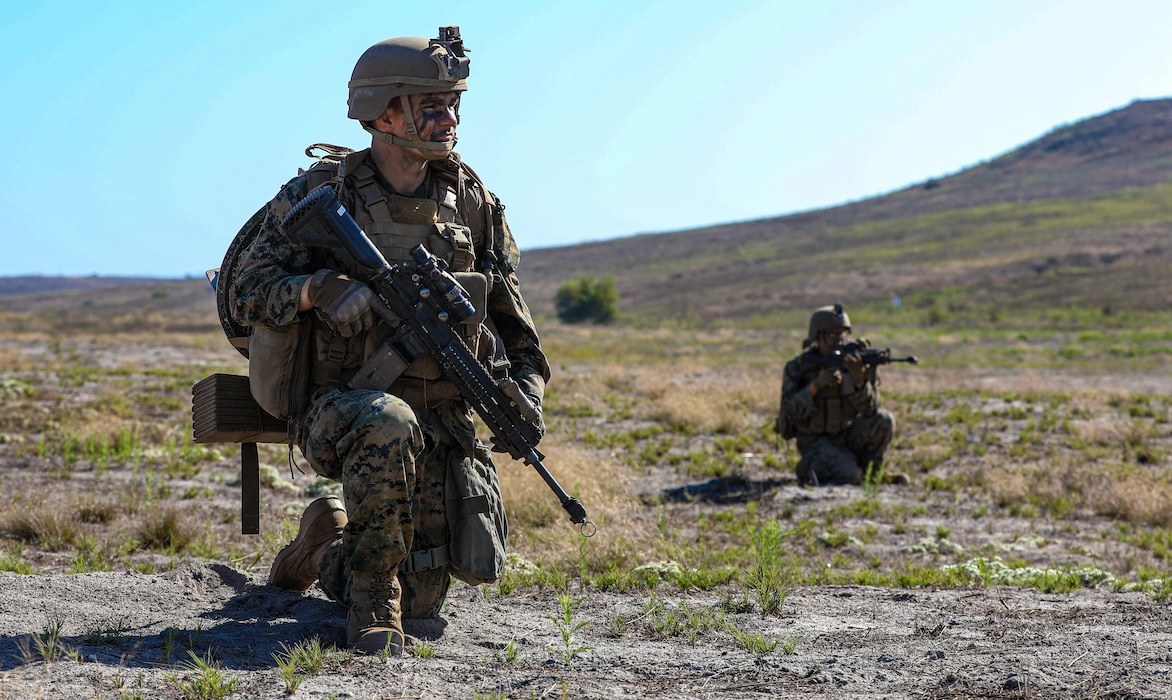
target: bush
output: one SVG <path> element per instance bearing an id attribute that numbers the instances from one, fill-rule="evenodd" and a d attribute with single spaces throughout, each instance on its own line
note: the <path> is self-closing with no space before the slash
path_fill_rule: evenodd
<path id="1" fill-rule="evenodd" d="M 555 306 L 558 319 L 570 324 L 589 322 L 604 324 L 614 320 L 618 313 L 618 296 L 614 286 L 614 277 L 606 276 L 596 280 L 593 276 L 578 276 L 560 286 L 555 296 Z"/>

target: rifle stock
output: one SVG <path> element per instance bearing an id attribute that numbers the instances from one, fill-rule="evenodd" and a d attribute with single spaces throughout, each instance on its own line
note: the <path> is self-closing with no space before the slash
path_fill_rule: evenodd
<path id="1" fill-rule="evenodd" d="M 541 437 L 535 424 L 540 413 L 511 378 L 494 379 L 449 322 L 468 319 L 474 310 L 466 292 L 446 269 L 446 265 L 420 244 L 410 251 L 413 261 L 389 264 L 340 201 L 332 187 L 327 184 L 313 191 L 282 219 L 280 229 L 292 243 L 309 247 L 342 248 L 360 265 L 372 273 L 365 282 L 394 315 L 398 330 L 383 339 L 407 366 L 429 353 L 512 458 L 521 460 L 535 469 L 553 492 L 572 521 L 590 536 L 597 530 L 581 502 L 567 494 L 543 463 L 544 455 L 535 448 Z"/>

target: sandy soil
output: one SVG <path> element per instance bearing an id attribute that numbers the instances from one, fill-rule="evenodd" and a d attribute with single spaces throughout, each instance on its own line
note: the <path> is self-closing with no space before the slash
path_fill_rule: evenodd
<path id="1" fill-rule="evenodd" d="M 744 650 L 723 630 L 664 638 L 644 623 L 646 595 L 588 594 L 575 611 L 575 622 L 589 622 L 572 640 L 573 647 L 589 647 L 566 664 L 562 637 L 550 618 L 561 611 L 551 594 L 487 598 L 480 590 L 461 585 L 451 595 L 443 617 L 426 625 L 407 623 L 412 642 L 429 645 L 433 656 L 363 657 L 329 665 L 325 673 L 305 679 L 293 697 L 335 698 L 747 698 L 811 696 L 941 698 L 996 697 L 1039 698 L 1172 698 L 1172 609 L 1140 595 L 1087 590 L 1061 596 L 1016 589 L 909 591 L 860 587 L 798 588 L 788 596 L 782 615 L 730 614 L 741 630 L 776 640 L 798 640 L 792 654 L 779 648 L 760 655 Z M 35 576 L 0 573 L 0 698 L 182 698 L 178 682 L 195 678 L 172 665 L 188 646 L 220 663 L 224 676 L 236 680 L 234 697 L 287 698 L 273 657 L 284 645 L 315 635 L 332 642 L 344 634 L 345 615 L 318 593 L 294 594 L 266 585 L 262 577 L 215 565 L 184 565 L 162 576 L 125 573 Z M 63 641 L 76 651 L 76 659 L 28 660 L 21 649 L 54 618 L 64 620 Z M 717 606 L 716 595 L 665 596 L 665 602 L 695 609 Z M 86 638 L 105 621 L 125 630 L 119 640 Z M 172 664 L 163 664 L 167 629 L 178 630 Z M 625 634 L 616 637 L 610 621 L 617 616 L 631 621 Z M 516 659 L 506 661 L 507 642 L 515 641 Z"/>

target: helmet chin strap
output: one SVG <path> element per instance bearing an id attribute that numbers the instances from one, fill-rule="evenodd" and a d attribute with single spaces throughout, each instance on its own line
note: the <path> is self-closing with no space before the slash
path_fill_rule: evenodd
<path id="1" fill-rule="evenodd" d="M 456 139 L 442 142 L 423 141 L 419 136 L 407 95 L 399 95 L 402 111 L 405 117 L 405 123 L 409 138 L 405 139 L 389 133 L 377 130 L 364 121 L 362 127 L 375 138 L 385 143 L 420 150 L 423 156 L 430 160 L 443 160 L 453 151 L 456 144 Z"/>

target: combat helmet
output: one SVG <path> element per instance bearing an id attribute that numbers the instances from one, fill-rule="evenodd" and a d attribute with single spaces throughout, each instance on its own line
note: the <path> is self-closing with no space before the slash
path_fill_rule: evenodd
<path id="1" fill-rule="evenodd" d="M 807 343 L 815 342 L 819 332 L 829 329 L 841 328 L 847 331 L 851 331 L 851 325 L 849 317 L 844 310 L 841 304 L 821 307 L 814 311 L 810 319 L 807 339 Z"/>
<path id="2" fill-rule="evenodd" d="M 419 138 L 407 95 L 440 92 L 461 92 L 466 90 L 470 59 L 466 57 L 458 26 L 439 27 L 438 37 L 430 40 L 419 37 L 401 37 L 385 40 L 370 47 L 358 59 L 349 82 L 348 117 L 360 121 L 364 129 L 382 141 L 429 152 L 436 158 L 443 158 L 455 147 L 455 141 L 429 142 Z M 372 122 L 382 115 L 395 97 L 400 98 L 405 116 L 409 138 L 405 139 L 374 129 Z"/>

